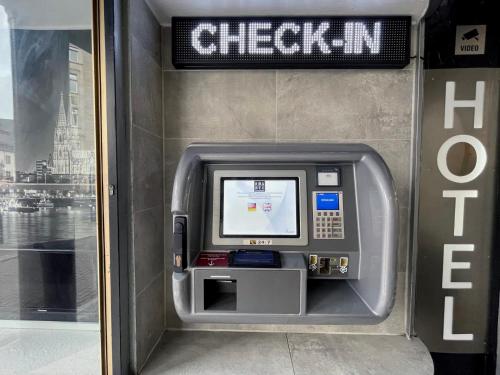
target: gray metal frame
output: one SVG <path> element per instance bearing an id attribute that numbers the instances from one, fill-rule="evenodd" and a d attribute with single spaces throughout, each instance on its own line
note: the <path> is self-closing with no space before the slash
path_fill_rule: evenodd
<path id="1" fill-rule="evenodd" d="M 278 320 L 286 315 L 288 320 L 297 314 L 302 315 L 306 315 L 306 301 L 305 294 L 301 293 L 306 285 L 307 279 L 307 273 L 304 259 L 299 254 L 287 253 L 282 258 L 282 269 L 245 268 L 247 269 L 213 268 L 192 268 L 193 280 L 201 279 L 202 282 L 204 273 L 208 278 L 215 279 L 231 279 L 242 275 L 251 278 L 256 271 L 262 275 L 268 273 L 272 278 L 272 273 L 284 271 L 296 277 L 300 287 L 297 291 L 290 287 L 292 284 L 288 278 L 286 283 L 282 283 L 280 294 L 296 294 L 299 298 L 297 299 L 298 311 L 295 313 L 277 313 L 269 312 L 265 314 L 275 316 Z M 209 319 L 215 314 L 208 312 L 201 312 L 199 308 L 200 302 L 202 301 L 201 296 L 202 291 L 197 287 L 200 283 L 191 283 L 191 312 L 201 315 L 206 315 Z M 262 278 L 255 278 L 251 283 L 250 287 L 259 296 L 266 292 L 265 288 L 267 289 L 271 288 L 275 285 L 262 284 Z M 217 312 L 224 319 L 233 320 L 237 319 L 243 313 Z M 255 303 L 257 298 L 251 299 L 249 305 L 255 308 L 259 309 L 259 303 Z M 278 299 L 283 296 L 277 295 L 276 298 Z"/>
<path id="2" fill-rule="evenodd" d="M 419 199 L 420 169 L 421 129 L 423 98 L 423 81 L 424 71 L 423 66 L 424 46 L 424 42 L 425 21 L 420 21 L 417 27 L 416 66 L 416 71 L 415 84 L 413 96 L 414 100 L 413 121 L 413 129 L 411 148 L 411 155 L 410 208 L 408 245 L 409 251 L 407 258 L 406 273 L 407 302 L 406 313 L 406 336 L 410 337 L 415 335 L 414 326 L 414 321 L 416 270 L 418 247 L 417 237 L 419 212 L 418 213 Z"/>
<path id="3" fill-rule="evenodd" d="M 383 159 L 369 146 L 358 144 L 195 144 L 188 147 L 180 160 L 174 182 L 172 197 L 172 215 L 188 217 L 188 267 L 182 272 L 173 273 L 172 282 L 174 306 L 180 318 L 188 322 L 306 324 L 376 324 L 387 318 L 395 302 L 397 270 L 398 226 L 398 205 L 392 177 Z M 219 276 L 224 272 L 224 276 L 235 279 L 238 288 L 237 297 L 246 299 L 244 306 L 257 305 L 262 302 L 259 292 L 265 287 L 256 279 L 252 282 L 251 273 L 257 270 L 241 268 L 202 268 L 189 266 L 203 245 L 203 228 L 213 220 L 203 220 L 206 207 L 203 196 L 210 185 L 205 166 L 230 170 L 252 166 L 252 175 L 264 165 L 269 169 L 273 164 L 277 170 L 285 169 L 296 170 L 298 165 L 315 165 L 320 166 L 325 164 L 352 165 L 353 179 L 350 195 L 355 195 L 356 204 L 359 253 L 359 271 L 354 278 L 342 279 L 308 279 L 304 255 L 311 252 L 310 246 L 280 247 L 284 268 L 265 271 L 272 275 L 272 285 L 279 285 L 285 281 L 279 274 L 290 271 L 288 265 L 293 264 L 307 282 L 301 284 L 300 291 L 281 292 L 290 298 L 299 298 L 304 308 L 297 314 L 275 314 L 270 306 L 270 313 L 241 311 L 200 311 L 194 307 L 201 304 L 196 300 L 204 297 L 197 288 L 203 280 Z"/>
<path id="4" fill-rule="evenodd" d="M 96 0 L 102 2 L 104 6 L 104 34 L 106 50 L 105 61 L 106 98 L 108 142 L 107 147 L 108 153 L 109 167 L 107 171 L 109 183 L 115 187 L 112 195 L 110 190 L 108 211 L 109 219 L 110 262 L 111 316 L 111 344 L 112 358 L 107 358 L 112 364 L 113 374 L 129 374 L 130 355 L 129 334 L 129 284 L 128 275 L 129 213 L 129 204 L 128 195 L 130 182 L 129 147 L 129 135 L 126 126 L 121 125 L 129 122 L 126 99 L 123 94 L 127 89 L 126 73 L 128 69 L 126 63 L 127 49 L 122 28 L 124 11 L 122 2 L 115 0 Z"/>
<path id="5" fill-rule="evenodd" d="M 304 170 L 306 174 L 306 185 L 309 193 L 317 189 L 317 171 L 322 168 L 313 163 L 280 163 L 278 168 L 276 165 L 256 163 L 220 164 L 215 164 L 210 162 L 205 164 L 203 173 L 206 180 L 206 190 L 203 196 L 202 206 L 205 210 L 205 214 L 201 215 L 202 223 L 200 223 L 202 237 L 199 245 L 194 243 L 189 247 L 194 253 L 196 248 L 207 250 L 224 250 L 231 247 L 230 245 L 223 246 L 219 245 L 213 245 L 211 225 L 213 216 L 212 212 L 213 206 L 212 202 L 213 192 L 213 175 L 216 170 L 267 170 L 271 169 L 288 170 Z M 347 252 L 352 255 L 359 255 L 358 216 L 356 209 L 357 203 L 355 184 L 355 165 L 351 162 L 342 162 L 341 167 L 344 178 L 340 190 L 344 190 L 344 202 L 345 234 L 344 239 L 335 240 L 335 252 Z M 322 239 L 316 239 L 311 234 L 314 228 L 312 220 L 308 220 L 309 241 L 307 245 L 313 252 L 328 253 L 332 251 L 330 243 Z M 298 249 L 299 247 L 272 245 L 266 245 L 266 248 L 282 251 L 289 249 Z M 199 216 L 193 208 L 195 204 L 191 201 L 191 218 L 190 223 L 194 224 Z M 313 213 L 310 197 L 307 197 L 307 214 L 310 219 Z M 321 187 L 321 191 L 339 191 L 338 187 Z M 239 245 L 238 248 L 248 248 L 256 245 Z M 354 267 L 349 270 L 354 270 Z"/>

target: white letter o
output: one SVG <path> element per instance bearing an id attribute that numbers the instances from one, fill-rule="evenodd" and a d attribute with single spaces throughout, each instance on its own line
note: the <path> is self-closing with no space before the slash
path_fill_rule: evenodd
<path id="1" fill-rule="evenodd" d="M 487 159 L 487 155 L 486 150 L 482 143 L 475 137 L 468 135 L 457 135 L 450 138 L 442 144 L 437 155 L 437 164 L 440 172 L 447 180 L 457 183 L 466 183 L 472 181 L 482 173 L 486 165 Z M 453 174 L 448 168 L 447 161 L 447 155 L 451 147 L 458 143 L 468 143 L 474 148 L 476 155 L 476 163 L 473 169 L 469 174 L 461 176 Z"/>

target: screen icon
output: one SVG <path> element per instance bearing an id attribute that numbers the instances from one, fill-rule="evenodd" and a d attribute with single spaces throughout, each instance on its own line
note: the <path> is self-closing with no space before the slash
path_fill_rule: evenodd
<path id="1" fill-rule="evenodd" d="M 474 29 L 470 31 L 463 34 L 462 39 L 463 40 L 469 40 L 473 38 L 477 41 L 479 41 L 479 32 L 477 28 L 474 28 Z"/>
<path id="2" fill-rule="evenodd" d="M 271 212 L 272 210 L 272 203 L 270 202 L 265 202 L 263 205 L 263 211 L 266 212 Z"/>
<path id="3" fill-rule="evenodd" d="M 261 180 L 258 180 L 254 181 L 254 192 L 265 192 L 265 181 Z"/>

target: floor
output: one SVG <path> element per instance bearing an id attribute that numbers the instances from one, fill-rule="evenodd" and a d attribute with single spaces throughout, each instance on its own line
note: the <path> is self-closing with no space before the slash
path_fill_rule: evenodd
<path id="1" fill-rule="evenodd" d="M 224 332 L 177 331 L 166 333 L 141 374 L 146 375 L 160 374 L 185 375 L 316 375 L 357 375 L 366 374 L 429 375 L 433 373 L 432 361 L 427 350 L 419 339 L 409 340 L 402 336 L 320 334 Z"/>
<path id="2" fill-rule="evenodd" d="M 82 328 L 81 324 L 65 327 L 64 323 L 60 323 L 56 326 L 50 325 L 40 327 L 39 323 L 19 328 L 11 328 L 0 322 L 0 375 L 22 375 L 33 374 L 40 375 L 95 375 L 100 373 L 100 341 L 98 327 Z"/>

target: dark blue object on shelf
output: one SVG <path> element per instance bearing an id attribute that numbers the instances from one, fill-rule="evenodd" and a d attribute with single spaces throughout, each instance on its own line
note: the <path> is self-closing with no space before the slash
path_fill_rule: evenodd
<path id="1" fill-rule="evenodd" d="M 230 256 L 229 267 L 264 268 L 281 268 L 281 260 L 280 255 L 278 251 L 268 250 L 239 250 L 230 252 Z"/>

